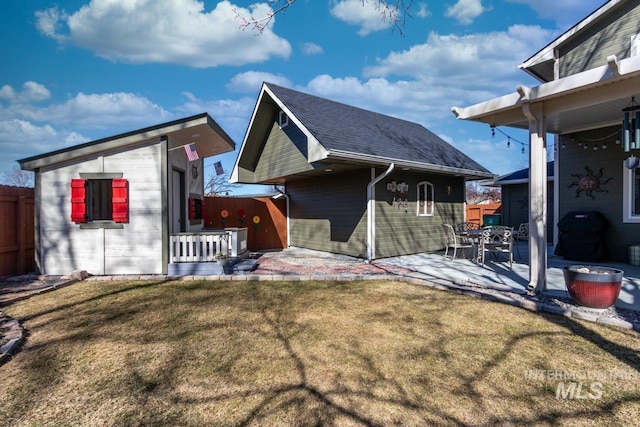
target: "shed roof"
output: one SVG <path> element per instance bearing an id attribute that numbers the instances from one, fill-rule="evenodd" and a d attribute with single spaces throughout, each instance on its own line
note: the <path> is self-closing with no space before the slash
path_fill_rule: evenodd
<path id="1" fill-rule="evenodd" d="M 195 143 L 199 156 L 203 158 L 230 151 L 235 150 L 235 143 L 217 123 L 206 112 L 196 115 L 157 125 L 152 126 L 72 146 L 42 154 L 18 160 L 21 169 L 33 171 L 39 168 L 88 156 L 94 156 L 98 153 L 115 149 L 120 149 L 147 141 L 167 136 L 169 140 L 169 149 L 192 143 Z"/>
<path id="2" fill-rule="evenodd" d="M 274 107 L 285 112 L 306 135 L 313 149 L 309 149 L 309 161 L 344 161 L 380 165 L 387 165 L 394 163 L 399 166 L 420 170 L 429 170 L 457 174 L 474 178 L 483 178 L 492 177 L 491 172 L 447 142 L 419 124 L 286 88 L 269 83 L 264 83 L 248 130 L 238 160 L 250 151 L 254 157 L 261 153 L 245 149 L 247 145 L 260 144 L 273 122 Z"/>

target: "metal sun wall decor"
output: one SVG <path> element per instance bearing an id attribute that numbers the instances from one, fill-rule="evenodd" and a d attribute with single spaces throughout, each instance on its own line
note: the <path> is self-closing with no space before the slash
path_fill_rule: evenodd
<path id="1" fill-rule="evenodd" d="M 600 168 L 598 173 L 596 174 L 587 166 L 585 166 L 586 174 L 571 174 L 571 176 L 577 178 L 578 180 L 571 183 L 567 188 L 578 187 L 576 190 L 576 198 L 578 198 L 583 191 L 586 196 L 594 200 L 593 192 L 604 192 L 608 193 L 608 190 L 601 189 L 600 187 L 613 179 L 612 176 L 603 181 L 601 180 L 604 168 Z"/>
<path id="2" fill-rule="evenodd" d="M 396 183 L 396 181 L 392 181 L 387 184 L 387 191 L 394 193 L 392 205 L 398 209 L 404 208 L 406 214 L 408 211 L 408 201 L 407 196 L 409 187 L 407 183 L 405 182 Z"/>

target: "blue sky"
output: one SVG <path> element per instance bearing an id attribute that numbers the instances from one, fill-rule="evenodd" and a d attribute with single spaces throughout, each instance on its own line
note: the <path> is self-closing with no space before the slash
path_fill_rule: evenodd
<path id="1" fill-rule="evenodd" d="M 454 0 L 413 2 L 402 34 L 391 30 L 375 8 L 376 1 L 298 0 L 284 14 L 278 15 L 260 35 L 250 29 L 241 30 L 237 14 L 264 16 L 267 3 L 182 0 L 99 0 L 87 1 L 9 0 L 4 2 L 0 28 L 2 67 L 0 74 L 0 174 L 9 172 L 19 159 L 207 111 L 240 147 L 263 80 L 344 103 L 420 123 L 499 175 L 525 167 L 528 155 L 517 142 L 507 148 L 507 137 L 498 131 L 493 139 L 488 126 L 455 120 L 450 107 L 469 105 L 512 92 L 518 84 L 535 85 L 536 81 L 516 66 L 605 2 L 601 0 Z M 213 161 L 221 161 L 226 172 L 231 172 L 238 151 L 206 160 L 207 175 L 213 172 Z M 526 133 L 505 127 L 500 129 L 517 141 L 528 142 Z M 261 190 L 245 187 L 241 192 L 249 193 Z"/>

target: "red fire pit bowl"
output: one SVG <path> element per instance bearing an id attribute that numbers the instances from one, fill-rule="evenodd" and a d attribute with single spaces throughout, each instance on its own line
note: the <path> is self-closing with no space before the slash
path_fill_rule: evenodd
<path id="1" fill-rule="evenodd" d="M 595 266 L 568 266 L 563 269 L 566 287 L 573 300 L 578 304 L 585 307 L 599 309 L 605 309 L 615 304 L 619 296 L 624 271 L 616 268 Z"/>

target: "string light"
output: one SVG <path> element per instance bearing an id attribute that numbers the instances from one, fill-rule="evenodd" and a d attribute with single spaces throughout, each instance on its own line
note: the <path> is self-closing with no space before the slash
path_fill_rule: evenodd
<path id="1" fill-rule="evenodd" d="M 496 127 L 495 125 L 491 125 L 491 129 L 492 137 L 494 139 L 496 130 L 506 137 L 507 139 L 507 148 L 510 148 L 512 142 L 516 144 L 520 144 L 521 148 L 521 151 L 524 155 L 525 151 L 525 145 L 528 145 L 516 139 L 502 131 L 501 129 Z"/>

